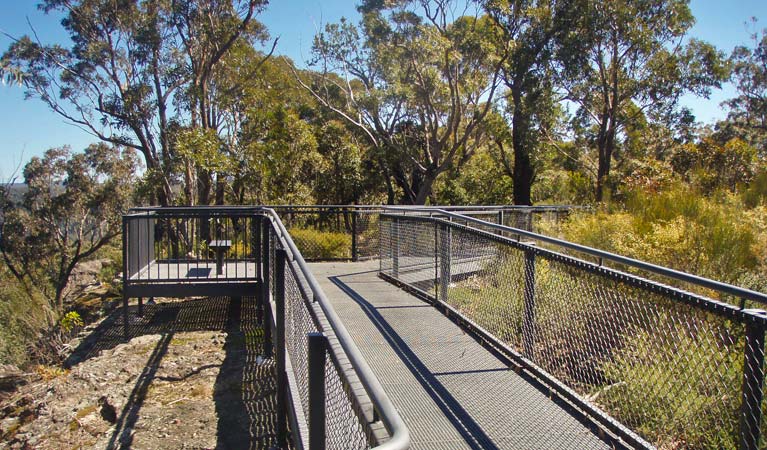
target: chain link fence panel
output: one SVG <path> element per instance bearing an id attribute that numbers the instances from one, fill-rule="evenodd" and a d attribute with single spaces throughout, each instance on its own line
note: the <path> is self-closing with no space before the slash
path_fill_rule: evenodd
<path id="1" fill-rule="evenodd" d="M 380 219 L 382 273 L 450 307 L 470 323 L 566 389 L 575 392 L 584 403 L 609 416 L 611 421 L 658 448 L 710 449 L 754 448 L 766 426 L 758 425 L 763 407 L 762 395 L 765 316 L 663 284 L 503 236 L 443 220 L 389 215 Z"/>
<path id="2" fill-rule="evenodd" d="M 308 334 L 321 331 L 330 343 L 336 342 L 334 331 L 330 327 L 319 304 L 313 301 L 311 291 L 304 275 L 295 261 L 289 259 L 284 266 L 285 336 L 285 345 L 299 395 L 298 402 L 304 417 L 310 417 L 310 406 L 308 352 Z M 325 414 L 325 448 L 342 450 L 351 449 L 367 449 L 373 447 L 372 433 L 365 429 L 369 426 L 362 412 L 361 402 L 370 402 L 367 398 L 357 398 L 351 388 L 352 382 L 360 383 L 352 370 L 340 346 L 329 344 L 326 349 L 325 388 L 324 410 Z M 270 232 L 270 279 L 273 298 L 278 298 L 276 290 L 275 276 L 277 249 L 283 250 L 280 239 Z"/>

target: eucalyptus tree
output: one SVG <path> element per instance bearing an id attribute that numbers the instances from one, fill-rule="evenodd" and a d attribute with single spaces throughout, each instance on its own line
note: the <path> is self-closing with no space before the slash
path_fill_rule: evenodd
<path id="1" fill-rule="evenodd" d="M 756 147 L 762 160 L 767 160 L 767 30 L 762 30 L 761 35 L 755 32 L 752 36 L 754 47 L 739 46 L 734 49 L 731 58 L 733 66 L 732 76 L 737 92 L 737 96 L 725 102 L 730 111 L 726 122 L 719 125 L 725 129 L 731 128 L 732 132 Z"/>
<path id="2" fill-rule="evenodd" d="M 368 0 L 361 3 L 362 20 L 359 27 L 345 21 L 328 25 L 314 38 L 312 66 L 319 71 L 297 74 L 301 84 L 312 92 L 321 104 L 330 109 L 360 132 L 372 148 L 380 171 L 386 175 L 389 202 L 400 201 L 415 204 L 425 203 L 438 176 L 449 170 L 458 170 L 473 154 L 484 133 L 482 123 L 496 99 L 504 55 L 498 51 L 500 36 L 493 22 L 479 13 L 479 6 L 471 2 L 401 0 L 389 2 Z"/>
<path id="3" fill-rule="evenodd" d="M 3 57 L 8 66 L 22 72 L 27 97 L 38 97 L 64 119 L 110 144 L 136 149 L 143 157 L 150 182 L 156 186 L 156 199 L 161 205 L 175 202 L 173 186 L 177 181 L 177 156 L 171 131 L 181 126 L 219 131 L 218 109 L 212 99 L 215 72 L 232 46 L 243 40 L 251 42 L 265 40 L 265 30 L 254 18 L 265 6 L 266 0 L 187 1 L 167 0 L 44 0 L 40 7 L 46 12 L 63 12 L 62 24 L 72 40 L 71 49 L 60 45 L 44 45 L 32 37 L 24 36 L 13 43 Z M 208 202 L 208 194 L 203 190 L 200 200 Z"/>
<path id="4" fill-rule="evenodd" d="M 502 78 L 506 88 L 505 96 L 509 130 L 498 129 L 498 123 L 494 126 L 498 132 L 493 140 L 499 151 L 500 161 L 513 182 L 513 198 L 515 204 L 532 205 L 531 190 L 536 174 L 536 155 L 551 133 L 555 123 L 557 103 L 553 85 L 552 62 L 558 43 L 562 43 L 562 37 L 573 31 L 575 15 L 579 13 L 579 0 L 488 0 L 484 5 L 488 14 L 497 25 L 508 47 L 500 50 L 508 52 Z M 510 144 L 512 150 L 511 155 L 507 148 Z"/>
<path id="5" fill-rule="evenodd" d="M 49 149 L 42 158 L 34 157 L 24 166 L 23 175 L 27 189 L 22 198 L 13 200 L 6 189 L 0 189 L 0 252 L 8 269 L 29 291 L 35 289 L 45 293 L 56 313 L 63 312 L 64 292 L 72 272 L 78 263 L 85 260 L 122 232 L 122 213 L 131 203 L 136 160 L 133 150 L 100 143 L 89 146 L 84 152 L 72 154 L 67 147 Z"/>
<path id="6" fill-rule="evenodd" d="M 712 86 L 718 87 L 727 78 L 727 68 L 722 54 L 709 44 L 685 36 L 694 22 L 687 0 L 613 0 L 609 1 L 589 0 L 579 7 L 579 20 L 575 29 L 562 37 L 562 44 L 558 53 L 559 77 L 557 83 L 568 99 L 577 105 L 577 128 L 585 130 L 585 138 L 597 152 L 596 199 L 601 200 L 626 124 L 643 115 L 653 121 L 665 122 L 669 115 L 676 112 L 679 98 L 686 93 L 708 96 Z"/>

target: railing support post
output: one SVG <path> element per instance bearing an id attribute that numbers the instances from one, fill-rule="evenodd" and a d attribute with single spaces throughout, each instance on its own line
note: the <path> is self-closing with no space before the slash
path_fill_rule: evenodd
<path id="1" fill-rule="evenodd" d="M 254 259 L 256 262 L 256 278 L 260 279 L 262 275 L 262 268 L 260 263 L 262 258 L 261 247 L 261 228 L 262 216 L 257 215 L 252 217 L 251 228 L 252 229 L 251 233 L 253 237 L 253 244 L 252 252 L 253 250 Z"/>
<path id="2" fill-rule="evenodd" d="M 123 332 L 124 338 L 127 342 L 129 335 L 129 322 L 128 305 L 127 288 L 129 273 L 128 273 L 132 268 L 129 259 L 128 248 L 128 244 L 135 246 L 135 250 L 139 249 L 138 242 L 134 242 L 134 238 L 129 241 L 128 237 L 129 231 L 129 221 L 127 217 L 123 215 L 122 222 L 122 248 L 123 270 L 122 274 L 123 290 Z"/>
<path id="3" fill-rule="evenodd" d="M 308 333 L 308 369 L 309 413 L 308 421 L 309 429 L 309 450 L 325 450 L 325 423 L 326 419 L 325 414 L 325 371 L 326 349 L 326 337 L 321 333 L 318 332 Z"/>
<path id="4" fill-rule="evenodd" d="M 262 270 L 263 274 L 261 288 L 261 297 L 264 310 L 264 317 L 262 321 L 263 325 L 264 339 L 264 348 L 263 352 L 264 356 L 268 357 L 272 355 L 271 329 L 272 319 L 270 297 L 270 279 L 269 275 L 270 255 L 269 247 L 270 237 L 270 220 L 262 220 Z"/>
<path id="5" fill-rule="evenodd" d="M 522 334 L 523 340 L 523 348 L 524 356 L 531 360 L 533 359 L 534 345 L 536 336 L 535 303 L 535 254 L 532 248 L 524 251 L 525 258 L 524 271 L 524 297 L 523 326 Z"/>
<path id="6" fill-rule="evenodd" d="M 440 241 L 440 271 L 438 299 L 444 302 L 448 302 L 449 296 L 448 292 L 451 279 L 451 265 L 452 231 L 449 225 L 443 223 Z"/>
<path id="7" fill-rule="evenodd" d="M 392 261 L 392 275 L 395 279 L 399 277 L 399 264 L 400 242 L 399 221 L 397 217 L 392 217 L 391 226 L 391 230 L 390 237 L 391 235 Z"/>
<path id="8" fill-rule="evenodd" d="M 276 294 L 275 298 L 276 320 L 276 338 L 275 351 L 276 359 L 277 409 L 277 436 L 279 448 L 286 448 L 287 428 L 287 391 L 285 329 L 285 270 L 287 258 L 287 254 L 285 250 L 276 250 L 274 282 Z"/>
<path id="9" fill-rule="evenodd" d="M 755 450 L 759 448 L 763 393 L 764 367 L 765 324 L 761 321 L 750 321 L 746 323 L 744 366 L 744 375 L 742 391 L 742 401 L 740 430 L 741 438 L 740 450 Z"/>
<path id="10" fill-rule="evenodd" d="M 129 299 L 127 294 L 123 294 L 123 332 L 124 340 L 128 342 L 130 333 L 129 330 Z"/>
<path id="11" fill-rule="evenodd" d="M 357 222 L 357 214 L 358 214 L 357 210 L 353 208 L 351 214 L 352 243 L 351 254 L 353 263 L 358 261 L 358 245 Z"/>

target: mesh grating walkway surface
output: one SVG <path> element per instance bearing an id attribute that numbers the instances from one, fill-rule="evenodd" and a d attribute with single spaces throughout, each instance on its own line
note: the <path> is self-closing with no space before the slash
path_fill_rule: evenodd
<path id="1" fill-rule="evenodd" d="M 378 278 L 378 260 L 356 263 L 315 263 L 310 265 L 322 288 L 409 428 L 414 449 L 608 449 L 610 445 L 598 437 L 595 430 L 580 421 L 564 406 L 556 403 L 522 376 L 517 374 L 438 311 L 419 299 Z"/>

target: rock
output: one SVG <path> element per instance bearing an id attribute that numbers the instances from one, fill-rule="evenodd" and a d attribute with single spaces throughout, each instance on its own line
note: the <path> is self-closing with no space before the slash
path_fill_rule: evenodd
<path id="1" fill-rule="evenodd" d="M 110 404 L 108 399 L 105 395 L 99 398 L 98 403 L 100 407 L 100 414 L 103 419 L 111 424 L 115 424 L 117 421 L 117 414 L 116 410 L 114 406 Z"/>
<path id="2" fill-rule="evenodd" d="M 106 259 L 96 260 L 82 262 L 76 265 L 71 274 L 66 288 L 64 294 L 66 302 L 72 301 L 85 294 L 89 288 L 97 287 L 101 284 L 98 278 L 102 269 L 111 265 L 113 261 Z"/>
<path id="3" fill-rule="evenodd" d="M 13 390 L 19 386 L 26 384 L 31 376 L 31 374 L 26 374 L 17 367 L 12 365 L 0 365 L 0 391 L 8 391 Z"/>
<path id="4" fill-rule="evenodd" d="M 15 417 L 8 417 L 0 421 L 0 435 L 3 439 L 7 439 L 12 437 L 18 429 L 20 425 L 20 420 Z"/>

